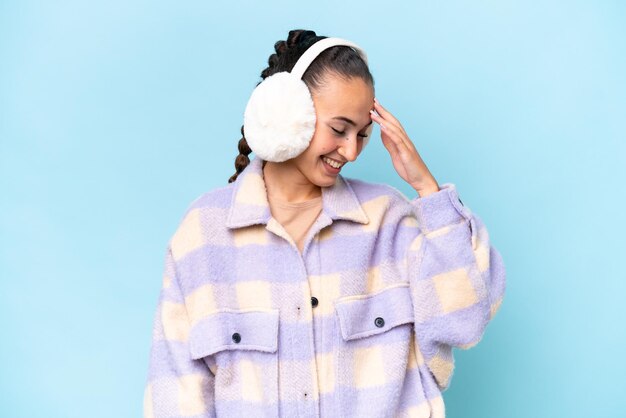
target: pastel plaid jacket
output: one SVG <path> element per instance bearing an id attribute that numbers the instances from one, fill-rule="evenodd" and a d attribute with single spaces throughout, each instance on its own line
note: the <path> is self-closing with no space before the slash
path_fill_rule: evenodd
<path id="1" fill-rule="evenodd" d="M 440 191 L 411 201 L 393 187 L 338 176 L 334 186 L 321 189 L 323 210 L 308 232 L 302 254 L 285 230 L 270 214 L 262 173 L 262 161 L 257 156 L 229 186 L 207 192 L 190 204 L 168 244 L 161 293 L 155 315 L 148 376 L 144 394 L 144 417 L 445 417 L 442 393 L 449 385 L 454 366 L 453 347 L 468 348 L 479 342 L 488 323 L 500 306 L 505 290 L 505 270 L 501 256 L 489 243 L 488 232 L 480 219 L 462 204 L 452 183 L 443 184 Z"/>

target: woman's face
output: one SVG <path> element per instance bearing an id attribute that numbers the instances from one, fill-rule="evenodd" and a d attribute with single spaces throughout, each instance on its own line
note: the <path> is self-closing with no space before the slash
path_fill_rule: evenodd
<path id="1" fill-rule="evenodd" d="M 314 135 L 307 149 L 301 154 L 290 161 L 308 181 L 320 187 L 325 187 L 333 185 L 341 168 L 345 163 L 355 161 L 363 148 L 363 135 L 367 134 L 368 128 L 372 123 L 370 111 L 374 106 L 374 93 L 373 88 L 360 78 L 352 78 L 347 80 L 333 74 L 329 74 L 320 88 L 312 93 L 316 114 L 316 125 Z M 326 158 L 331 159 L 338 168 L 333 167 L 323 160 Z"/>

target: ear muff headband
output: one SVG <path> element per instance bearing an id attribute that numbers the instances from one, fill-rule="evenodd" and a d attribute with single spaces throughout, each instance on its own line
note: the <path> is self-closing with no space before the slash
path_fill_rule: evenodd
<path id="1" fill-rule="evenodd" d="M 308 146 L 313 136 L 315 129 L 316 116 L 312 98 L 309 89 L 302 79 L 303 74 L 317 56 L 325 50 L 333 46 L 342 45 L 352 47 L 367 64 L 367 56 L 361 48 L 352 42 L 339 38 L 329 37 L 316 42 L 306 50 L 296 63 L 291 72 L 280 72 L 267 77 L 254 89 L 248 102 L 244 114 L 244 134 L 250 148 L 257 156 L 266 161 L 281 162 L 295 157 L 304 151 Z M 362 146 L 366 146 L 373 124 L 368 129 L 368 137 Z"/>
<path id="2" fill-rule="evenodd" d="M 316 42 L 308 48 L 298 60 L 290 73 L 301 79 L 305 71 L 319 54 L 325 50 L 331 47 L 340 45 L 344 46 L 348 46 L 354 49 L 360 56 L 367 65 L 368 63 L 366 53 L 357 45 L 349 41 L 340 38 L 328 37 L 330 38 L 325 38 Z"/>

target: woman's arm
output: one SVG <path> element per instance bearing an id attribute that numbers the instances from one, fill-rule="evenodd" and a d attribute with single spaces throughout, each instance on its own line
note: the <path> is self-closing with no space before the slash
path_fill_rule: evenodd
<path id="1" fill-rule="evenodd" d="M 445 390 L 449 385 L 454 368 L 453 347 L 465 349 L 472 347 L 480 341 L 487 325 L 499 308 L 505 294 L 505 269 L 501 255 L 490 243 L 488 231 L 480 218 L 460 202 L 454 184 L 447 183 L 441 186 L 441 190 L 425 197 L 413 199 L 412 203 L 420 232 L 413 241 L 407 253 L 407 272 L 409 279 L 415 317 L 416 349 L 432 374 L 441 390 Z"/>
<path id="2" fill-rule="evenodd" d="M 154 321 L 148 377 L 144 394 L 144 418 L 189 416 L 200 417 L 214 417 L 214 376 L 205 363 L 201 359 L 195 360 L 191 358 L 188 342 L 190 323 L 170 247 L 168 249 L 165 259 L 164 277 Z"/>
<path id="3" fill-rule="evenodd" d="M 461 203 L 453 184 L 449 183 L 439 186 L 399 121 L 376 100 L 370 117 L 381 126 L 381 140 L 391 157 L 394 167 L 400 176 L 416 190 L 420 197 L 410 200 L 418 225 L 411 225 L 410 219 L 404 226 L 416 228 L 416 236 L 406 254 L 406 272 L 409 278 L 415 318 L 415 345 L 419 365 L 425 364 L 434 377 L 439 389 L 444 390 L 449 386 L 454 366 L 452 347 L 469 348 L 481 339 L 486 326 L 499 308 L 505 292 L 505 268 L 500 254 L 491 246 L 487 230 L 481 219 Z"/>

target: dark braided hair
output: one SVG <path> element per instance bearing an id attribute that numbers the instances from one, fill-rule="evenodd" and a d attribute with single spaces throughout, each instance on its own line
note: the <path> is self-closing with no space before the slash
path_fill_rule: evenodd
<path id="1" fill-rule="evenodd" d="M 338 45 L 327 49 L 318 55 L 304 73 L 302 79 L 311 91 L 315 91 L 324 84 L 325 78 L 329 73 L 335 74 L 347 79 L 360 78 L 370 85 L 374 86 L 374 81 L 367 65 L 359 55 L 350 46 Z M 283 71 L 291 71 L 302 54 L 314 43 L 327 37 L 325 36 L 317 36 L 314 31 L 298 29 L 289 31 L 288 39 L 277 41 L 274 46 L 275 52 L 268 59 L 268 67 L 261 72 L 262 79 Z M 243 124 L 241 130 L 242 137 L 238 143 L 239 154 L 235 160 L 236 172 L 229 178 L 228 183 L 232 183 L 250 162 L 248 155 L 252 152 L 247 143 L 244 132 Z M 263 81 L 257 82 L 257 86 Z"/>

